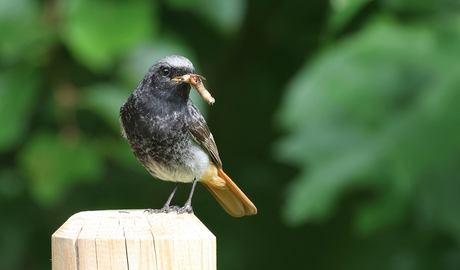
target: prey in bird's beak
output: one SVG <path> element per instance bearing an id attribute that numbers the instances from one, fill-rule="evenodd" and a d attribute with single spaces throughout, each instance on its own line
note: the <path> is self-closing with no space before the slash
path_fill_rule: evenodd
<path id="1" fill-rule="evenodd" d="M 187 74 L 185 75 L 173 78 L 172 80 L 177 82 L 188 83 L 197 91 L 206 102 L 211 105 L 215 103 L 215 100 L 204 86 L 202 82 L 202 80 L 206 80 L 203 76 L 195 74 Z"/>

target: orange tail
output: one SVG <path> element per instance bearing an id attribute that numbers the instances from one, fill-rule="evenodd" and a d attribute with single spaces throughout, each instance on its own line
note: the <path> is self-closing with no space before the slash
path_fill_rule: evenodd
<path id="1" fill-rule="evenodd" d="M 231 215 L 235 217 L 241 217 L 247 215 L 253 215 L 257 214 L 257 209 L 255 206 L 248 198 L 238 187 L 224 172 L 221 168 L 216 168 L 212 163 L 208 169 L 205 173 L 200 180 L 211 193 L 217 200 L 226 211 Z"/>

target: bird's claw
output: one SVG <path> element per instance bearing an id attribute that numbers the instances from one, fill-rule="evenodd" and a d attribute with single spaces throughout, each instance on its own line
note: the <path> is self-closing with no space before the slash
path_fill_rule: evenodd
<path id="1" fill-rule="evenodd" d="M 174 212 L 175 213 L 179 213 L 181 207 L 174 205 L 170 206 L 165 206 L 160 209 L 148 209 L 144 210 L 144 214 L 146 212 L 150 214 L 166 213 L 170 213 Z"/>
<path id="2" fill-rule="evenodd" d="M 185 214 L 183 213 L 193 214 L 193 209 L 191 205 L 190 205 L 187 204 L 182 207 L 177 206 L 175 205 L 169 206 L 165 206 L 160 209 L 148 209 L 144 210 L 144 213 L 152 214 L 165 213 L 170 213 Z"/>
<path id="3" fill-rule="evenodd" d="M 189 214 L 193 214 L 193 209 L 191 205 L 190 205 L 187 204 L 182 207 L 180 207 L 177 211 L 178 214 L 188 213 Z"/>

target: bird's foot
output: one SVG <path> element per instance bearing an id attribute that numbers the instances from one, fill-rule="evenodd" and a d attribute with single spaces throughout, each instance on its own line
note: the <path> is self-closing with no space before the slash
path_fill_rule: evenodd
<path id="1" fill-rule="evenodd" d="M 177 211 L 178 214 L 188 213 L 189 214 L 193 214 L 193 209 L 191 205 L 192 204 L 185 204 L 184 206 L 179 208 Z"/>
<path id="2" fill-rule="evenodd" d="M 149 214 L 160 213 L 171 213 L 173 212 L 179 214 L 187 213 L 189 214 L 193 214 L 193 209 L 191 203 L 192 198 L 195 188 L 197 181 L 198 180 L 194 179 L 191 191 L 189 197 L 185 203 L 183 207 L 175 206 L 176 205 L 171 206 L 169 205 L 178 187 L 178 183 L 176 183 L 176 185 L 173 191 L 164 206 L 160 209 L 147 209 L 143 212 L 148 212 Z"/>
<path id="3" fill-rule="evenodd" d="M 193 209 L 191 205 L 189 205 L 187 204 L 182 207 L 176 206 L 176 205 L 164 207 L 160 209 L 147 209 L 143 211 L 146 212 L 150 214 L 167 213 L 171 213 L 182 214 L 186 213 L 191 214 L 193 214 Z"/>
<path id="4" fill-rule="evenodd" d="M 161 213 L 170 213 L 174 212 L 175 213 L 179 213 L 181 207 L 174 205 L 170 206 L 165 206 L 160 209 L 147 209 L 143 211 L 146 212 L 150 214 Z"/>
<path id="5" fill-rule="evenodd" d="M 192 206 L 190 204 L 186 204 L 182 207 L 180 207 L 175 205 L 169 206 L 165 206 L 160 209 L 147 209 L 143 211 L 146 212 L 149 214 L 168 213 L 170 213 L 185 214 L 183 213 L 194 214 Z"/>

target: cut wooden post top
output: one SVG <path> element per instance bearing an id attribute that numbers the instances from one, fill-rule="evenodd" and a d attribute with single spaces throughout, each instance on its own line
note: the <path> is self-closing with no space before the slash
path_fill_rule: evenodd
<path id="1" fill-rule="evenodd" d="M 201 222 L 194 214 L 180 214 L 172 213 L 150 214 L 141 210 L 105 210 L 103 211 L 88 211 L 75 214 L 66 221 L 52 236 L 52 270 L 69 269 L 155 269 L 159 270 L 168 269 L 216 269 L 216 238 Z"/>

